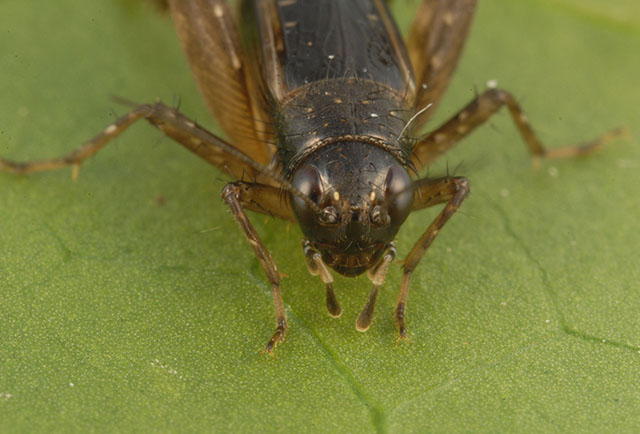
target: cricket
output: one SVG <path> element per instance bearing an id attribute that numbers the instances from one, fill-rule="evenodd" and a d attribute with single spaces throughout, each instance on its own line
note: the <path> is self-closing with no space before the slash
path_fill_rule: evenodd
<path id="1" fill-rule="evenodd" d="M 463 176 L 421 177 L 421 172 L 505 106 L 534 160 L 589 155 L 623 132 L 619 127 L 582 144 L 549 149 L 540 142 L 517 101 L 509 92 L 490 85 L 443 124 L 422 132 L 442 98 L 456 68 L 472 24 L 477 0 L 421 0 L 406 38 L 402 36 L 384 0 L 241 0 L 234 8 L 224 0 L 167 0 L 163 2 L 172 18 L 186 58 L 208 108 L 226 135 L 221 139 L 171 107 L 160 102 L 136 105 L 81 146 L 60 158 L 23 162 L 0 158 L 0 169 L 21 175 L 72 167 L 75 178 L 80 165 L 138 121 L 144 120 L 233 179 L 222 189 L 222 196 L 263 269 L 272 292 L 276 326 L 263 351 L 273 355 L 274 348 L 285 339 L 288 326 L 278 267 L 250 220 L 247 210 L 298 224 L 304 236 L 301 252 L 311 275 L 318 276 L 326 295 L 326 307 L 331 317 L 340 317 L 343 311 L 334 291 L 333 272 L 352 277 L 366 273 L 372 285 L 354 326 L 363 333 L 372 325 L 377 295 L 396 256 L 395 236 L 410 213 L 434 206 L 444 206 L 432 222 L 425 222 L 425 229 L 402 262 L 402 273 L 394 315 L 398 341 L 407 340 L 407 304 L 412 275 L 433 241 L 470 194 L 470 182 Z"/>

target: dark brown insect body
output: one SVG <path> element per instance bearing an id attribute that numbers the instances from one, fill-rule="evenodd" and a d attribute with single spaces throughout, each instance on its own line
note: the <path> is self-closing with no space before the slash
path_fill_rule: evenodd
<path id="1" fill-rule="evenodd" d="M 415 86 L 404 46 L 391 43 L 401 39 L 383 4 L 368 1 L 264 2 L 245 2 L 244 20 L 258 19 L 256 23 L 246 23 L 243 28 L 259 30 L 248 37 L 248 52 L 255 52 L 262 68 L 263 86 L 274 123 L 279 162 L 284 177 L 321 209 L 319 213 L 297 197 L 293 197 L 293 210 L 312 249 L 319 251 L 324 262 L 340 273 L 349 276 L 358 275 L 377 264 L 411 209 L 413 198 L 411 179 L 406 169 L 410 167 L 411 143 L 400 136 L 412 112 L 412 96 Z M 274 40 L 276 49 L 264 44 L 264 40 Z M 277 20 L 266 20 L 265 16 L 278 16 Z"/>
<path id="2" fill-rule="evenodd" d="M 406 338 L 405 311 L 411 275 L 430 244 L 470 191 L 466 178 L 413 179 L 420 169 L 439 157 L 506 103 L 532 154 L 537 157 L 562 157 L 586 154 L 600 147 L 615 131 L 584 145 L 547 151 L 537 139 L 511 94 L 490 87 L 454 117 L 419 140 L 413 139 L 413 131 L 421 127 L 443 94 L 457 63 L 475 8 L 475 0 L 423 0 L 405 45 L 383 0 L 242 0 L 237 18 L 224 0 L 169 0 L 169 6 L 187 57 L 208 106 L 231 140 L 226 142 L 163 104 L 139 105 L 73 153 L 58 159 L 21 163 L 0 159 L 0 168 L 22 174 L 79 164 L 142 117 L 199 156 L 238 179 L 225 187 L 222 195 L 242 229 L 272 285 L 277 327 L 265 350 L 269 352 L 284 338 L 287 325 L 277 266 L 245 214 L 246 209 L 299 223 L 304 235 L 303 248 L 309 270 L 326 284 L 327 307 L 331 316 L 340 316 L 342 311 L 333 291 L 333 280 L 329 267 L 349 277 L 366 272 L 374 285 L 355 326 L 364 332 L 371 324 L 377 294 L 395 254 L 393 239 L 410 212 L 442 203 L 446 206 L 426 229 L 403 262 L 403 275 L 394 316 L 401 338 Z"/>

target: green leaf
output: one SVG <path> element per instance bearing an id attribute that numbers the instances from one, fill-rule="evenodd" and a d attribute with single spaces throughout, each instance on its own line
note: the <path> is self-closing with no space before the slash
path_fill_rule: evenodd
<path id="1" fill-rule="evenodd" d="M 455 167 L 472 181 L 472 195 L 442 232 L 414 274 L 408 309 L 409 345 L 393 346 L 397 334 L 391 318 L 402 270 L 394 265 L 379 299 L 374 325 L 363 335 L 353 326 L 370 288 L 367 278 L 337 278 L 335 286 L 345 314 L 335 321 L 326 314 L 322 284 L 305 270 L 298 227 L 251 216 L 286 277 L 282 282 L 290 330 L 275 359 L 258 354 L 275 327 L 270 291 L 256 259 L 218 196 L 228 177 L 180 148 L 148 125 L 137 124 L 82 167 L 75 183 L 69 170 L 18 177 L 0 172 L 0 432 L 189 431 L 423 432 L 427 431 L 520 432 L 633 432 L 640 426 L 640 324 L 639 201 L 640 159 L 637 139 L 617 141 L 595 156 L 571 161 L 548 161 L 535 170 L 508 114 L 503 111 L 466 140 L 433 169 L 436 173 Z M 181 99 L 181 111 L 216 130 L 195 88 L 169 20 L 134 2 L 75 1 L 37 2 L 6 0 L 0 4 L 0 155 L 15 159 L 46 158 L 64 154 L 105 127 L 125 109 L 110 101 L 111 94 L 142 102 Z M 588 139 L 623 124 L 639 135 L 640 18 L 636 2 L 619 0 L 611 8 L 596 1 L 558 0 L 482 1 L 466 51 L 452 85 L 431 127 L 457 112 L 492 78 L 519 99 L 535 128 L 550 147 Z M 433 209 L 413 214 L 398 235 L 399 255 L 402 259 L 439 210 Z M 405 26 L 416 3 L 395 2 Z"/>

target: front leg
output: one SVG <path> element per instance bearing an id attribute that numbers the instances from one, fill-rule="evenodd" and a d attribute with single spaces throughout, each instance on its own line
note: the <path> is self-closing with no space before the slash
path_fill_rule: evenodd
<path id="1" fill-rule="evenodd" d="M 240 182 L 234 182 L 226 185 L 222 192 L 222 198 L 226 202 L 252 248 L 264 271 L 272 287 L 272 292 L 276 317 L 276 330 L 263 351 L 273 355 L 273 350 L 277 344 L 284 340 L 287 327 L 286 316 L 280 286 L 280 275 L 277 266 L 270 253 L 257 233 L 246 214 L 242 204 L 246 199 L 243 195 L 243 190 L 246 189 L 248 184 Z"/>
<path id="2" fill-rule="evenodd" d="M 405 312 L 412 273 L 439 232 L 449 219 L 458 209 L 470 190 L 468 180 L 463 177 L 448 177 L 430 181 L 416 182 L 416 201 L 413 206 L 415 210 L 445 202 L 445 207 L 435 219 L 410 251 L 403 263 L 403 277 L 394 314 L 399 333 L 398 340 L 407 339 L 405 320 Z"/>

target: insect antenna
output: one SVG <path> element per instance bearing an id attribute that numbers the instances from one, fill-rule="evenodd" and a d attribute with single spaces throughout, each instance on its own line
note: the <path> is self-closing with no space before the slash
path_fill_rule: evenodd
<path id="1" fill-rule="evenodd" d="M 133 101 L 124 97 L 117 95 L 110 95 L 109 99 L 118 104 L 125 106 L 125 107 L 134 108 L 138 107 L 140 104 Z"/>
<path id="2" fill-rule="evenodd" d="M 430 103 L 424 107 L 417 112 L 410 118 L 401 131 L 398 138 L 402 139 L 404 135 L 405 132 L 412 122 L 419 116 L 433 105 L 434 104 Z"/>
<path id="3" fill-rule="evenodd" d="M 174 93 L 173 100 L 173 107 L 174 107 L 176 111 L 180 111 L 180 107 L 182 100 L 180 95 Z"/>

